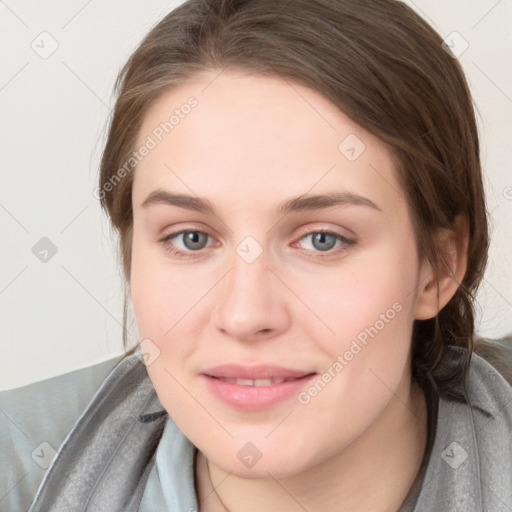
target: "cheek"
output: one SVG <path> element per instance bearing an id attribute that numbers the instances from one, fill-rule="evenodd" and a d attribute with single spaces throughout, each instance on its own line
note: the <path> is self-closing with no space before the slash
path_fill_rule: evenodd
<path id="1" fill-rule="evenodd" d="M 357 265 L 350 266 L 350 271 L 341 268 L 328 279 L 322 280 L 324 293 L 313 294 L 307 290 L 318 289 L 319 282 L 305 281 L 301 292 L 311 300 L 312 308 L 322 320 L 335 334 L 330 333 L 317 322 L 314 329 L 308 329 L 306 337 L 316 341 L 316 350 L 321 349 L 325 357 L 322 378 L 328 382 L 325 394 L 322 383 L 318 383 L 318 390 L 312 389 L 302 397 L 305 403 L 310 399 L 315 402 L 323 421 L 334 425 L 348 421 L 346 414 L 350 410 L 352 420 L 362 428 L 364 423 L 377 415 L 390 397 L 390 389 L 397 389 L 404 374 L 408 374 L 408 361 L 414 316 L 414 307 L 419 276 L 415 248 L 409 244 L 396 245 L 388 244 L 377 251 L 359 259 Z M 332 409 L 333 402 L 341 404 L 339 409 Z M 323 335 L 319 334 L 319 324 Z"/>
<path id="2" fill-rule="evenodd" d="M 151 360 L 146 369 L 161 402 L 177 423 L 184 429 L 189 422 L 201 422 L 201 411 L 191 406 L 190 396 L 184 389 L 182 371 L 195 347 L 193 340 L 198 338 L 196 330 L 199 324 L 195 320 L 190 307 L 197 302 L 197 295 L 205 292 L 197 287 L 187 285 L 187 279 L 176 269 L 170 272 L 161 253 L 139 241 L 134 234 L 130 283 L 130 292 L 143 352 L 149 351 Z"/>
<path id="3" fill-rule="evenodd" d="M 134 236 L 130 293 L 138 329 L 139 340 L 148 340 L 148 346 L 158 353 L 158 359 L 148 369 L 157 389 L 173 388 L 176 384 L 170 377 L 169 372 L 176 376 L 189 371 L 189 363 L 204 337 L 203 332 L 211 315 L 208 306 L 209 292 L 218 280 L 215 273 L 208 269 L 200 269 L 191 265 L 170 265 L 162 249 L 140 241 Z"/>
<path id="4" fill-rule="evenodd" d="M 291 282 L 301 283 L 296 289 L 298 294 L 316 315 L 317 321 L 312 317 L 310 337 L 326 340 L 323 343 L 331 354 L 336 350 L 345 350 L 352 340 L 357 339 L 363 343 L 379 335 L 379 339 L 389 339 L 389 343 L 401 343 L 401 338 L 410 334 L 419 275 L 415 249 L 409 244 L 383 244 L 373 251 L 363 252 L 349 262 L 320 275 L 310 276 L 290 276 Z M 307 322 L 301 324 L 307 328 Z"/>
<path id="5" fill-rule="evenodd" d="M 135 229 L 133 241 L 130 283 L 130 294 L 141 338 L 145 337 L 154 339 L 156 343 L 169 334 L 186 314 L 186 310 L 198 292 L 192 281 L 187 283 L 179 267 L 170 273 L 165 259 L 162 255 L 163 250 L 142 238 Z"/>

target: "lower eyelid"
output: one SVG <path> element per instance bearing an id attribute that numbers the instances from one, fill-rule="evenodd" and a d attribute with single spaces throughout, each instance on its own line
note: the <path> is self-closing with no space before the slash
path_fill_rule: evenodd
<path id="1" fill-rule="evenodd" d="M 162 240 L 162 242 L 169 242 L 174 239 L 187 233 L 198 233 L 206 236 L 207 238 L 207 245 L 212 242 L 210 241 L 215 241 L 215 240 L 212 236 L 207 233 L 203 231 L 195 230 L 183 230 L 185 231 L 181 231 L 165 236 Z M 199 252 L 207 247 L 194 251 L 188 250 L 190 251 L 184 251 L 180 250 L 178 251 L 185 252 L 191 252 L 189 253 Z"/>
<path id="2" fill-rule="evenodd" d="M 200 233 L 207 236 L 209 240 L 213 240 L 215 243 L 215 238 L 204 231 L 198 230 L 182 230 L 165 236 L 158 241 L 162 243 L 167 251 L 176 255 L 192 256 L 195 254 L 199 254 L 204 250 L 208 248 L 208 246 L 196 251 L 178 249 L 171 245 L 171 240 L 187 233 Z M 303 250 L 321 255 L 324 253 L 326 258 L 327 257 L 345 249 L 349 246 L 355 244 L 354 240 L 350 239 L 339 233 L 323 230 L 318 230 L 314 231 L 310 231 L 301 235 L 294 244 L 298 243 L 305 238 L 314 234 L 323 233 L 334 237 L 342 244 L 336 248 L 329 249 L 328 251 L 319 251 L 304 249 Z"/>
<path id="3" fill-rule="evenodd" d="M 316 230 L 318 231 L 311 231 L 303 234 L 296 240 L 298 241 L 302 240 L 307 237 L 316 234 L 325 234 L 333 237 L 337 240 L 346 244 L 350 244 L 355 243 L 355 241 L 346 236 L 336 232 L 328 231 Z"/>
<path id="4" fill-rule="evenodd" d="M 335 236 L 336 240 L 340 242 L 340 245 L 337 246 L 324 251 L 317 250 L 313 249 L 309 249 L 298 247 L 298 249 L 313 255 L 316 257 L 324 258 L 335 257 L 339 255 L 348 249 L 355 244 L 355 241 L 349 239 L 340 235 L 331 235 Z M 305 235 L 298 240 L 294 245 L 297 244 L 304 238 L 309 235 Z"/>

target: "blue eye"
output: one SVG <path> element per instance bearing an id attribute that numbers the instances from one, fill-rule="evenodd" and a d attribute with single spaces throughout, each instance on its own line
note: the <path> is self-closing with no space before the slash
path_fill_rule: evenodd
<path id="1" fill-rule="evenodd" d="M 167 250 L 174 254 L 187 256 L 187 252 L 196 252 L 206 247 L 209 236 L 208 234 L 201 231 L 182 231 L 170 235 L 164 238 L 161 242 L 166 243 Z M 185 250 L 182 250 L 174 248 L 175 240 L 181 239 Z M 168 244 L 173 241 L 171 245 Z"/>
<path id="2" fill-rule="evenodd" d="M 191 258 L 199 256 L 200 251 L 208 247 L 208 243 L 212 238 L 207 233 L 196 230 L 185 230 L 168 235 L 160 241 L 164 246 L 166 251 L 179 258 Z M 309 239 L 309 247 L 304 248 L 309 252 L 318 253 L 318 256 L 323 257 L 333 256 L 346 249 L 351 245 L 355 244 L 354 240 L 349 239 L 338 233 L 330 231 L 312 231 L 300 237 L 299 242 L 303 240 Z M 319 253 L 326 253 L 325 255 Z"/>
<path id="3" fill-rule="evenodd" d="M 349 246 L 354 244 L 355 242 L 338 233 L 329 231 L 313 231 L 303 236 L 300 241 L 308 239 L 312 252 L 329 253 L 325 256 L 329 256 L 338 252 L 338 251 L 332 249 L 339 249 L 344 250 Z"/>
<path id="4" fill-rule="evenodd" d="M 314 248 L 319 250 L 323 252 L 323 251 L 330 250 L 334 247 L 339 238 L 331 234 L 323 232 L 319 232 L 317 233 L 312 233 L 307 235 L 303 238 L 311 237 L 311 243 Z"/>
<path id="5" fill-rule="evenodd" d="M 183 236 L 182 240 L 186 248 L 192 250 L 196 250 L 204 248 L 206 244 L 208 237 L 206 233 L 195 231 L 191 231 L 187 232 L 184 232 L 177 235 L 178 236 Z"/>

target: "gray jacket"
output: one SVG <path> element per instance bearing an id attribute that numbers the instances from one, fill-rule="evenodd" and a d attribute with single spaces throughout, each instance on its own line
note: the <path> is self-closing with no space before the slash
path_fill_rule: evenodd
<path id="1" fill-rule="evenodd" d="M 144 365 L 133 355 L 122 360 L 108 376 L 65 440 L 39 488 L 29 512 L 61 512 L 138 511 L 168 416 L 157 397 Z M 466 512 L 512 512 L 512 388 L 494 368 L 475 353 L 472 358 L 465 389 L 470 404 L 440 398 L 433 447 L 425 470 L 418 478 L 407 501 L 399 512 L 461 511 Z M 190 443 L 177 429 L 168 434 L 178 436 L 181 443 Z M 171 512 L 180 511 L 180 503 L 166 503 Z M 163 480 L 161 485 L 174 485 Z"/>

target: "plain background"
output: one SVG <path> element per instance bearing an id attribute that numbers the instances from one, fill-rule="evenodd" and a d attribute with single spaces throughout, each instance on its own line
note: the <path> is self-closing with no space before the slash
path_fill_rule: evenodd
<path id="1" fill-rule="evenodd" d="M 56 0 L 44 2 L 17 0 L 0 1 L 0 131 L 1 163 L 0 212 L 1 233 L 0 258 L 0 389 L 9 389 L 93 364 L 122 353 L 122 282 L 114 237 L 94 195 L 107 118 L 113 103 L 112 87 L 119 69 L 150 28 L 181 1 L 145 0 Z M 511 166 L 512 88 L 511 63 L 512 37 L 512 2 L 508 0 L 450 0 L 406 1 L 462 54 L 458 57 L 465 69 L 477 107 L 489 211 L 492 218 L 492 242 L 489 265 L 478 299 L 477 332 L 488 337 L 501 337 L 512 331 L 512 277 L 511 264 L 512 234 L 512 179 Z"/>

